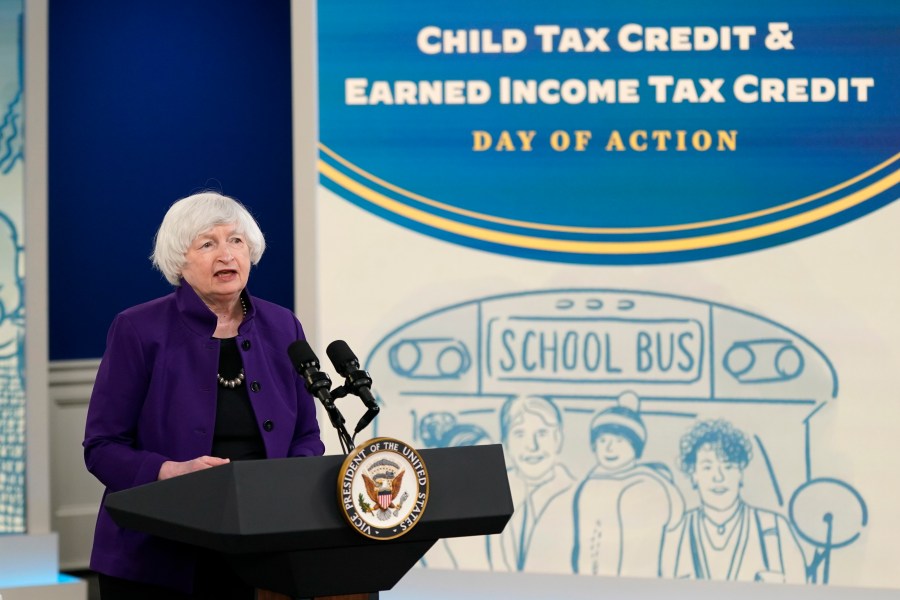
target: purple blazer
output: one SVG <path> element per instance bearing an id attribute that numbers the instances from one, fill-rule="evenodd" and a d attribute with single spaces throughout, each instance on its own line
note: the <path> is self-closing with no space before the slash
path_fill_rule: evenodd
<path id="1" fill-rule="evenodd" d="M 172 294 L 122 311 L 112 323 L 89 405 L 84 444 L 86 468 L 106 486 L 98 517 L 90 566 L 95 572 L 190 592 L 193 585 L 195 561 L 190 547 L 116 526 L 104 507 L 106 494 L 156 481 L 163 461 L 183 461 L 210 454 L 215 425 L 219 342 L 212 338 L 218 320 L 189 285 L 183 282 Z M 304 336 L 300 323 L 288 309 L 247 295 L 250 304 L 237 336 L 253 410 L 269 458 L 322 455 L 324 451 L 313 401 L 287 355 L 288 345 Z"/>

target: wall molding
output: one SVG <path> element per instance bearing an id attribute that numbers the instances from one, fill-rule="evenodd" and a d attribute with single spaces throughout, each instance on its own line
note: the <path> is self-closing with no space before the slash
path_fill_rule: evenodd
<path id="1" fill-rule="evenodd" d="M 100 359 L 50 361 L 48 375 L 51 470 L 51 526 L 59 535 L 59 560 L 61 568 L 71 570 L 88 569 L 94 529 L 103 486 L 85 469 L 81 447 L 89 402 Z"/>
<path id="2" fill-rule="evenodd" d="M 87 406 L 99 366 L 100 359 L 54 361 L 49 364 L 49 391 L 51 403 L 55 405 L 82 404 Z"/>

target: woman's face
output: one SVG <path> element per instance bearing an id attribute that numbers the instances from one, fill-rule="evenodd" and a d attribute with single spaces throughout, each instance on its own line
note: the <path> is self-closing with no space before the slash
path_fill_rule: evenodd
<path id="1" fill-rule="evenodd" d="M 725 510 L 731 507 L 739 499 L 743 475 L 742 468 L 737 464 L 721 457 L 715 448 L 710 444 L 704 444 L 697 452 L 696 465 L 691 479 L 697 489 L 703 504 L 718 510 Z"/>
<path id="2" fill-rule="evenodd" d="M 561 434 L 559 428 L 544 421 L 541 416 L 525 410 L 510 428 L 506 442 L 506 450 L 516 468 L 525 479 L 539 480 L 551 472 L 555 465 L 556 457 L 560 450 Z"/>
<path id="3" fill-rule="evenodd" d="M 235 300 L 247 284 L 251 262 L 249 248 L 243 235 L 236 233 L 236 224 L 216 225 L 209 230 L 198 235 L 190 245 L 185 255 L 186 262 L 182 272 L 182 277 L 208 305 L 216 304 Z"/>

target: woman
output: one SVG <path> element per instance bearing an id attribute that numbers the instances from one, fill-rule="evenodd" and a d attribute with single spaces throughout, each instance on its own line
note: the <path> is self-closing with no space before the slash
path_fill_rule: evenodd
<path id="1" fill-rule="evenodd" d="M 672 538 L 677 542 L 673 577 L 683 578 L 740 581 L 804 583 L 806 579 L 806 566 L 803 551 L 789 522 L 779 514 L 746 504 L 742 497 L 744 473 L 752 457 L 752 446 L 748 437 L 726 420 L 699 421 L 681 440 L 681 467 L 699 494 L 700 506 L 686 513 L 681 532 Z"/>
<path id="2" fill-rule="evenodd" d="M 232 460 L 322 455 L 323 451 L 313 401 L 286 355 L 289 344 L 305 337 L 300 324 L 290 310 L 251 296 L 246 288 L 251 264 L 257 264 L 266 246 L 258 224 L 238 201 L 215 193 L 202 193 L 177 201 L 166 214 L 156 236 L 152 262 L 175 288 L 172 294 L 125 310 L 113 320 L 89 405 L 84 444 L 87 469 L 104 484 L 108 493 L 228 463 Z M 116 526 L 101 502 L 90 567 L 98 572 L 103 600 L 153 598 L 253 598 L 253 590 L 241 582 L 216 555 Z"/>
<path id="3" fill-rule="evenodd" d="M 501 534 L 488 537 L 489 560 L 492 570 L 556 573 L 565 572 L 572 541 L 571 531 L 558 526 L 569 516 L 575 479 L 560 459 L 563 448 L 564 438 L 562 413 L 552 400 L 541 396 L 513 396 L 500 409 L 500 424 L 501 440 L 509 465 L 507 472 L 514 508 L 513 516 Z"/>

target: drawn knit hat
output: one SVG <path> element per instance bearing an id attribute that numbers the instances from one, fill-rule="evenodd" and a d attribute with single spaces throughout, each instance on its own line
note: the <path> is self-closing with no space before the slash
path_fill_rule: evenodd
<path id="1" fill-rule="evenodd" d="M 590 423 L 592 448 L 600 436 L 605 433 L 610 433 L 621 436 L 629 440 L 634 448 L 637 457 L 641 457 L 647 438 L 647 431 L 639 412 L 640 399 L 634 392 L 624 392 L 618 398 L 617 405 L 597 413 Z"/>

